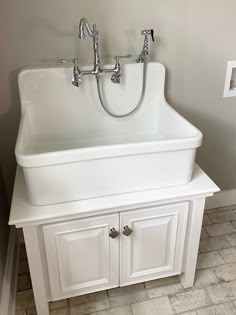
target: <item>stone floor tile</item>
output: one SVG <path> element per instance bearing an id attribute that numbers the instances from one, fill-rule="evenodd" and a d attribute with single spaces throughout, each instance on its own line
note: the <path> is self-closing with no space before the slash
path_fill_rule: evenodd
<path id="1" fill-rule="evenodd" d="M 50 311 L 50 315 L 69 315 L 69 309 L 67 308 L 61 308 L 63 309 L 58 309 L 52 310 Z"/>
<path id="2" fill-rule="evenodd" d="M 235 228 L 236 226 L 236 221 L 232 221 L 231 223 L 232 223 Z M 236 212 L 235 211 L 235 213 L 236 213 Z"/>
<path id="3" fill-rule="evenodd" d="M 201 238 L 199 247 L 202 254 L 203 253 L 204 253 L 217 250 L 231 247 L 231 245 L 227 239 L 225 235 L 221 235 L 223 236 L 211 237 L 206 239 L 202 239 Z"/>
<path id="4" fill-rule="evenodd" d="M 233 281 L 229 282 L 216 285 L 208 286 L 210 287 L 206 288 L 208 294 L 211 300 L 214 304 L 228 302 L 226 301 L 231 301 L 236 299 L 236 281 Z"/>
<path id="5" fill-rule="evenodd" d="M 148 289 L 147 288 L 147 293 L 149 298 L 153 298 L 157 297 L 166 296 L 171 294 L 175 294 L 184 291 L 184 290 L 183 286 L 179 283 L 175 283 L 170 285 L 164 286 Z"/>
<path id="6" fill-rule="evenodd" d="M 48 313 L 51 315 L 70 315 L 69 310 L 69 308 L 61 308 L 63 309 L 58 309 L 52 310 Z M 35 308 L 30 308 L 32 309 L 27 309 L 27 315 L 37 315 L 37 312 Z M 88 314 L 82 314 L 85 315 L 90 315 Z"/>
<path id="7" fill-rule="evenodd" d="M 214 225 L 205 226 L 205 228 L 209 235 L 213 237 L 214 236 L 216 236 L 228 234 L 236 232 L 236 230 L 233 225 L 229 222 L 225 222 L 227 223 L 212 224 Z"/>
<path id="8" fill-rule="evenodd" d="M 202 308 L 211 304 L 210 300 L 207 295 L 203 289 L 199 289 L 201 290 L 190 291 L 182 293 L 177 294 L 174 296 L 170 297 L 170 300 L 173 307 L 177 313 L 184 312 L 197 309 Z"/>
<path id="9" fill-rule="evenodd" d="M 139 303 L 131 304 L 132 310 L 134 315 L 167 315 L 174 314 L 174 312 L 172 308 L 169 300 L 168 297 L 159 297 L 161 298 L 157 298 L 145 301 Z"/>
<path id="10" fill-rule="evenodd" d="M 232 205 L 228 206 L 218 208 L 206 209 L 205 210 L 204 212 L 206 213 L 206 214 L 218 212 L 225 211 L 234 210 L 236 209 L 236 205 Z"/>
<path id="11" fill-rule="evenodd" d="M 232 246 L 236 246 L 236 233 L 232 233 L 232 234 L 225 235 L 225 236 L 227 240 L 231 245 Z"/>
<path id="12" fill-rule="evenodd" d="M 197 265 L 197 269 L 202 269 L 211 267 L 216 266 L 223 264 L 224 264 L 224 261 L 217 251 L 212 252 L 206 253 L 205 253 L 198 255 Z"/>
<path id="13" fill-rule="evenodd" d="M 16 310 L 15 315 L 27 315 L 26 310 L 24 310 L 18 309 L 20 310 Z"/>
<path id="14" fill-rule="evenodd" d="M 213 224 L 213 223 L 207 214 L 204 214 L 203 219 L 202 225 L 205 226 L 205 225 L 209 225 Z"/>
<path id="15" fill-rule="evenodd" d="M 203 309 L 197 310 L 197 315 L 234 315 L 236 314 L 236 310 L 233 305 L 233 303 L 225 303 L 223 304 L 210 306 Z"/>
<path id="16" fill-rule="evenodd" d="M 114 308 L 111 308 L 106 310 L 93 313 L 90 315 L 133 315 L 130 304 L 125 306 L 118 307 Z"/>
<path id="17" fill-rule="evenodd" d="M 26 274 L 20 274 L 22 275 L 18 275 L 17 282 L 17 292 L 29 289 L 28 286 L 28 275 Z"/>
<path id="18" fill-rule="evenodd" d="M 179 277 L 177 276 L 170 276 L 172 277 L 160 278 L 162 279 L 153 280 L 145 282 L 145 286 L 147 289 L 157 287 L 173 284 L 178 283 L 180 283 Z"/>
<path id="19" fill-rule="evenodd" d="M 230 248 L 221 250 L 219 250 L 220 255 L 221 255 L 226 263 L 231 263 L 236 262 L 236 247 L 234 247 Z"/>
<path id="20" fill-rule="evenodd" d="M 21 260 L 19 261 L 18 274 L 23 274 L 27 273 L 25 274 L 29 273 L 29 268 L 27 259 L 23 259 L 25 260 Z"/>
<path id="21" fill-rule="evenodd" d="M 35 306 L 34 298 L 32 290 L 24 290 L 26 291 L 17 292 L 16 295 L 16 309 L 24 309 Z"/>
<path id="22" fill-rule="evenodd" d="M 82 304 L 91 302 L 95 302 L 101 300 L 105 300 L 109 297 L 107 297 L 107 293 L 104 289 L 104 291 L 101 291 L 89 294 L 78 296 L 70 298 L 69 299 L 69 306 L 79 305 Z"/>
<path id="23" fill-rule="evenodd" d="M 230 263 L 232 264 L 227 264 L 219 266 L 214 267 L 212 268 L 216 275 L 220 280 L 227 281 L 231 281 L 236 279 L 236 263 Z"/>
<path id="24" fill-rule="evenodd" d="M 209 217 L 213 223 L 222 223 L 234 220 L 236 220 L 236 213 L 234 211 L 230 210 L 229 211 L 215 212 L 217 213 L 208 214 Z"/>
<path id="25" fill-rule="evenodd" d="M 52 310 L 63 308 L 67 308 L 68 306 L 68 299 L 64 299 L 62 300 L 51 302 L 49 304 L 49 309 Z"/>
<path id="26" fill-rule="evenodd" d="M 132 285 L 116 288 L 108 290 L 108 296 L 110 297 L 122 295 L 127 294 L 133 293 L 140 290 L 144 290 L 144 283 L 140 283 Z"/>
<path id="27" fill-rule="evenodd" d="M 93 302 L 76 305 L 70 306 L 70 315 L 83 315 L 89 313 L 95 312 L 107 309 L 110 307 L 108 298 L 107 300 L 93 301 Z"/>
<path id="28" fill-rule="evenodd" d="M 110 303 L 110 307 L 114 307 L 121 306 L 129 304 L 143 301 L 147 299 L 148 297 L 146 289 L 141 291 L 133 292 L 133 293 L 116 296 L 110 297 L 109 299 Z"/>
<path id="29" fill-rule="evenodd" d="M 201 239 L 209 238 L 209 234 L 207 232 L 204 227 L 202 227 L 201 232 L 201 237 L 200 235 Z"/>
<path id="30" fill-rule="evenodd" d="M 196 315 L 198 314 L 194 311 L 190 311 L 192 312 L 178 313 L 178 315 Z"/>
<path id="31" fill-rule="evenodd" d="M 210 268 L 208 269 L 204 269 L 196 271 L 194 284 L 193 289 L 199 289 L 215 284 L 219 283 L 220 281 L 216 276 L 214 272 Z"/>

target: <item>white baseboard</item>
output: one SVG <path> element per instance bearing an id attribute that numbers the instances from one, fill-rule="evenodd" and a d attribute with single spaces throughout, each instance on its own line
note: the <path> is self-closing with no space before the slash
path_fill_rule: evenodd
<path id="1" fill-rule="evenodd" d="M 17 234 L 16 230 L 13 225 L 10 230 L 10 234 L 9 239 L 7 257 L 6 264 L 3 281 L 2 293 L 0 301 L 0 315 L 15 315 L 15 301 L 17 281 L 18 268 L 19 252 L 19 243 L 17 238 Z"/>
<path id="2" fill-rule="evenodd" d="M 215 193 L 212 197 L 208 197 L 206 201 L 206 204 L 205 209 L 209 209 L 222 207 L 227 206 L 236 205 L 236 189 L 232 189 L 230 190 L 226 190 Z"/>

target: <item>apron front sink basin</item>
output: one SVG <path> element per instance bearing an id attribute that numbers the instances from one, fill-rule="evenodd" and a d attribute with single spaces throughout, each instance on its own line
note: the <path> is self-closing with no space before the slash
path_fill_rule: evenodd
<path id="1" fill-rule="evenodd" d="M 72 72 L 72 67 L 30 68 L 23 70 L 19 75 L 19 85 L 22 113 L 15 153 L 18 163 L 23 169 L 29 200 L 34 205 L 43 205 L 131 192 L 187 184 L 191 179 L 196 150 L 201 145 L 202 135 L 199 131 L 174 110 L 166 101 L 164 95 L 165 69 L 161 63 L 149 63 L 147 68 L 145 97 L 142 106 L 134 115 L 120 119 L 112 118 L 104 112 L 99 102 L 95 78 L 88 75 L 78 89 L 71 84 Z M 142 64 L 125 64 L 123 68 L 123 74 L 119 85 L 111 83 L 109 75 L 103 75 L 101 81 L 104 97 L 110 109 L 117 114 L 122 114 L 128 112 L 137 105 L 142 88 Z"/>

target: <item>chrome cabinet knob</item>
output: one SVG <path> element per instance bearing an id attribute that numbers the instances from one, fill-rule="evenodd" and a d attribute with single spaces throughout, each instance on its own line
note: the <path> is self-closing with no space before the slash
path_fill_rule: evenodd
<path id="1" fill-rule="evenodd" d="M 126 236 L 128 236 L 133 232 L 131 228 L 128 227 L 128 225 L 125 225 L 123 228 L 123 234 Z"/>
<path id="2" fill-rule="evenodd" d="M 114 239 L 119 235 L 119 233 L 114 227 L 110 229 L 109 236 Z"/>

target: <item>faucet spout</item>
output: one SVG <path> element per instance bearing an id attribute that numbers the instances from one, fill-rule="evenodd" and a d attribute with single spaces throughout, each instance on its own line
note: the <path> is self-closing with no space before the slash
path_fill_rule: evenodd
<path id="1" fill-rule="evenodd" d="M 93 42 L 94 60 L 94 67 L 92 71 L 92 74 L 95 74 L 98 78 L 103 71 L 100 66 L 99 48 L 98 37 L 98 32 L 95 24 L 93 24 L 93 28 L 92 30 L 86 18 L 82 18 L 80 21 L 79 26 L 79 32 L 78 36 L 80 39 L 85 38 L 85 28 L 89 36 L 93 38 Z"/>
<path id="2" fill-rule="evenodd" d="M 96 25 L 94 23 L 93 28 L 92 30 L 89 24 L 87 19 L 86 18 L 82 18 L 80 21 L 79 26 L 79 33 L 78 37 L 81 39 L 84 39 L 85 37 L 85 28 L 89 36 L 94 38 L 95 37 L 97 33 L 96 29 Z"/>

